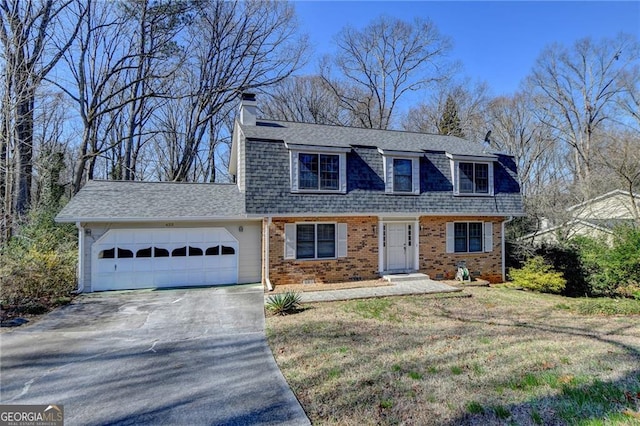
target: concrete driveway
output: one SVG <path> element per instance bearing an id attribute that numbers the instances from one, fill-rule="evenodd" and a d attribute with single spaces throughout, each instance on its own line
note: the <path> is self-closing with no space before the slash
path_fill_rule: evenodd
<path id="1" fill-rule="evenodd" d="M 259 284 L 224 287 L 98 293 L 80 296 L 73 304 L 49 314 L 34 324 L 0 334 L 0 401 L 4 404 L 63 404 L 66 425 L 126 424 L 213 425 L 287 424 L 292 425 L 309 424 L 307 417 L 281 374 L 266 343 L 264 332 L 263 290 Z"/>

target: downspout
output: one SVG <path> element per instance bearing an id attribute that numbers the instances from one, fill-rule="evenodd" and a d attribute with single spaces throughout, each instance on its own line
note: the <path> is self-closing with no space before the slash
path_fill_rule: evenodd
<path id="1" fill-rule="evenodd" d="M 78 230 L 78 255 L 77 278 L 77 286 L 76 293 L 81 293 L 84 289 L 84 269 L 85 263 L 83 258 L 85 249 L 85 230 L 81 222 L 77 222 L 76 226 Z"/>
<path id="2" fill-rule="evenodd" d="M 270 281 L 269 274 L 270 265 L 269 264 L 270 253 L 269 236 L 269 232 L 272 219 L 270 215 L 267 219 L 267 223 L 265 227 L 264 238 L 264 246 L 265 256 L 264 263 L 265 273 L 264 271 L 265 282 L 267 286 L 268 291 L 273 291 L 273 287 Z"/>
<path id="3" fill-rule="evenodd" d="M 509 223 L 514 220 L 514 216 L 510 216 L 509 218 L 501 223 L 501 263 L 502 281 L 505 282 L 506 280 L 506 252 L 505 224 Z"/>

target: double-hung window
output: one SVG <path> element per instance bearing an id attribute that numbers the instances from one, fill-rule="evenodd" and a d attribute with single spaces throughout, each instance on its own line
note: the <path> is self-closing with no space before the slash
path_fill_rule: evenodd
<path id="1" fill-rule="evenodd" d="M 298 259 L 311 259 L 336 258 L 336 228 L 335 224 L 298 224 L 296 231 L 296 254 Z"/>
<path id="2" fill-rule="evenodd" d="M 471 222 L 469 223 L 454 223 L 455 247 L 455 252 L 483 252 L 483 224 L 478 222 Z"/>
<path id="3" fill-rule="evenodd" d="M 485 156 L 465 155 L 459 155 L 447 153 L 447 157 L 450 159 L 453 188 L 454 195 L 467 196 L 471 195 L 486 196 L 494 196 L 494 164 L 495 156 L 489 154 Z"/>
<path id="4" fill-rule="evenodd" d="M 468 253 L 489 252 L 493 250 L 493 222 L 450 222 L 446 224 L 446 253 Z"/>
<path id="5" fill-rule="evenodd" d="M 338 190 L 340 181 L 339 164 L 339 155 L 327 154 L 298 153 L 299 171 L 299 189 L 306 190 Z"/>
<path id="6" fill-rule="evenodd" d="M 306 147 L 309 151 L 301 149 L 297 146 L 290 146 L 291 191 L 295 193 L 302 192 L 329 192 L 346 193 L 346 158 L 350 148 L 336 147 Z"/>
<path id="7" fill-rule="evenodd" d="M 395 158 L 393 160 L 393 192 L 404 192 L 411 193 L 413 188 L 412 179 L 412 163 L 413 163 L 411 159 Z"/>
<path id="8" fill-rule="evenodd" d="M 285 259 L 298 259 L 302 260 L 325 259 L 333 259 L 347 256 L 347 225 L 343 223 L 292 223 L 285 225 L 285 251 L 284 255 Z"/>
<path id="9" fill-rule="evenodd" d="M 458 162 L 459 172 L 459 192 L 462 194 L 489 194 L 489 164 L 484 163 Z"/>
<path id="10" fill-rule="evenodd" d="M 377 149 L 382 154 L 383 162 L 383 170 L 385 182 L 385 192 L 389 194 L 416 195 L 420 195 L 420 158 L 425 154 L 421 152 L 412 152 L 396 151 Z"/>

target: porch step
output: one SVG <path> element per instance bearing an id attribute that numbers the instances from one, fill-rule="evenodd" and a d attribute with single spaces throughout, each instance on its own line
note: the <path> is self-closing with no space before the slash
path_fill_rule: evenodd
<path id="1" fill-rule="evenodd" d="M 416 281 L 423 280 L 427 280 L 431 278 L 427 275 L 422 273 L 401 273 L 399 274 L 393 274 L 383 275 L 383 279 L 390 282 Z"/>

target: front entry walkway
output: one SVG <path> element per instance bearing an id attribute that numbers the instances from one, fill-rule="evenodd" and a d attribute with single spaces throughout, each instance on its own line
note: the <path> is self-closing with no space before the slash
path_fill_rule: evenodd
<path id="1" fill-rule="evenodd" d="M 418 294 L 443 293 L 460 292 L 461 288 L 454 287 L 441 282 L 432 280 L 425 276 L 408 280 L 398 281 L 392 281 L 391 285 L 378 287 L 369 287 L 303 292 L 299 293 L 301 302 L 305 303 L 369 298 L 391 296 L 396 296 Z M 269 297 L 268 292 L 265 296 L 265 300 Z"/>

